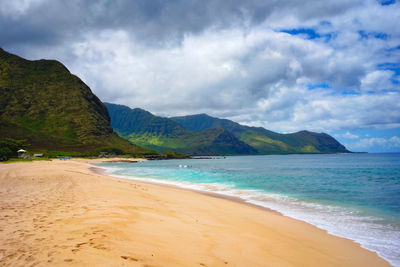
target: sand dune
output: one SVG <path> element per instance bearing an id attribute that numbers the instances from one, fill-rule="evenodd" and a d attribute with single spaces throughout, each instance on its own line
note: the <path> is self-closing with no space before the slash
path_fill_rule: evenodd
<path id="1" fill-rule="evenodd" d="M 87 160 L 72 160 L 68 161 L 41 161 L 29 163 L 0 164 L 0 266 L 7 266 L 276 266 L 390 266 L 374 253 L 364 249 L 354 242 L 333 236 L 308 224 L 247 205 L 179 189 L 113 178 L 92 172 Z"/>

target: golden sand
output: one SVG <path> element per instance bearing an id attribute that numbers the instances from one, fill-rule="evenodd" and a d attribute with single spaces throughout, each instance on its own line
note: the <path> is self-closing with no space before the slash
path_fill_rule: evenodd
<path id="1" fill-rule="evenodd" d="M 0 266 L 271 266 L 391 266 L 375 253 L 364 249 L 352 241 L 330 235 L 323 231 L 306 223 L 248 205 L 180 189 L 113 178 L 92 172 L 86 159 L 63 161 L 40 161 L 29 163 L 0 164 Z"/>

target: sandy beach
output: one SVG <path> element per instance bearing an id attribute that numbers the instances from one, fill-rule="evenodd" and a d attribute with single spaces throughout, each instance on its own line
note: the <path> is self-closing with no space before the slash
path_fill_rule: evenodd
<path id="1" fill-rule="evenodd" d="M 391 266 L 375 253 L 362 248 L 354 242 L 331 235 L 309 224 L 249 205 L 181 189 L 114 178 L 94 172 L 90 163 L 100 160 L 73 159 L 66 161 L 55 160 L 20 163 L 0 164 L 0 266 Z"/>

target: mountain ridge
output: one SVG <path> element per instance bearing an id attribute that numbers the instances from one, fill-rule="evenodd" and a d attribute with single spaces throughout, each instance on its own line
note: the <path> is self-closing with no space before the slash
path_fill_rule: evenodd
<path id="1" fill-rule="evenodd" d="M 193 115 L 175 117 L 171 117 L 172 120 L 179 123 L 186 128 L 199 131 L 199 130 L 210 129 L 214 127 L 221 127 L 231 132 L 240 140 L 250 145 L 259 151 L 260 154 L 281 154 L 304 153 L 348 153 L 349 151 L 333 137 L 325 133 L 317 133 L 305 130 L 293 133 L 286 134 L 282 134 L 271 131 L 261 127 L 254 127 L 242 125 L 231 120 L 215 118 L 206 114 L 197 114 Z"/>
<path id="2" fill-rule="evenodd" d="M 252 154 L 258 153 L 255 149 L 239 140 L 229 132 L 223 129 L 208 129 L 199 132 L 186 129 L 178 123 L 166 118 L 156 116 L 147 111 L 138 108 L 132 109 L 126 106 L 104 102 L 107 108 L 111 117 L 111 125 L 119 134 L 134 143 L 147 148 L 156 150 L 160 152 L 171 151 L 193 155 L 201 154 L 218 155 L 222 153 L 228 155 L 237 155 L 245 153 Z"/>
<path id="3" fill-rule="evenodd" d="M 207 151 L 212 152 L 208 155 L 224 155 L 224 152 L 232 152 L 229 154 L 243 155 L 266 154 L 320 153 L 344 153 L 349 152 L 346 148 L 329 135 L 324 133 L 316 133 L 308 131 L 301 131 L 296 133 L 286 134 L 281 134 L 259 127 L 255 127 L 245 126 L 229 120 L 212 117 L 206 114 L 199 114 L 167 118 L 159 117 L 141 109 L 132 109 L 126 106 L 109 103 L 105 103 L 110 113 L 111 119 L 111 124 L 116 131 L 129 140 L 142 146 L 160 151 L 163 151 L 167 147 L 178 152 L 207 155 Z M 150 122 L 151 128 L 147 123 L 145 128 L 140 124 L 135 124 L 133 128 L 129 128 L 127 124 L 142 119 L 139 113 L 151 115 L 151 121 L 161 123 L 161 126 Z M 225 143 L 219 150 L 213 140 L 218 139 L 217 132 L 226 138 L 221 138 Z M 233 144 L 237 144 L 240 149 L 236 149 L 234 153 L 228 149 L 224 150 L 229 142 L 230 139 Z M 126 112 L 129 110 L 135 114 L 132 119 Z M 124 122 L 124 125 L 116 125 L 118 121 Z M 121 108 L 123 116 L 117 110 Z M 184 146 L 190 143 L 191 148 Z M 156 127 L 163 127 L 161 131 Z"/>

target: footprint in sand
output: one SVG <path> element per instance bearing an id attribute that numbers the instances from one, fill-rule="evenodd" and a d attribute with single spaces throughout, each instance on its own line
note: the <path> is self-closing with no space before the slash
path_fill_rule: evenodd
<path id="1" fill-rule="evenodd" d="M 84 245 L 88 243 L 86 242 L 82 242 L 84 243 L 79 243 L 74 246 L 77 248 L 79 248 Z"/>
<path id="2" fill-rule="evenodd" d="M 33 234 L 25 234 L 27 235 L 23 236 L 24 241 L 25 240 L 35 235 Z"/>
<path id="3" fill-rule="evenodd" d="M 126 260 L 135 261 L 140 261 L 138 259 L 128 256 L 122 256 L 120 257 Z"/>
<path id="4" fill-rule="evenodd" d="M 55 254 L 57 252 L 55 251 L 51 251 L 49 252 L 48 253 L 48 257 L 49 257 Z"/>
<path id="5" fill-rule="evenodd" d="M 93 248 L 103 250 L 107 250 L 108 248 L 101 244 L 99 244 L 94 246 L 93 247 Z"/>
<path id="6" fill-rule="evenodd" d="M 29 255 L 25 260 L 25 261 L 30 262 L 35 260 L 35 258 L 33 256 Z"/>

